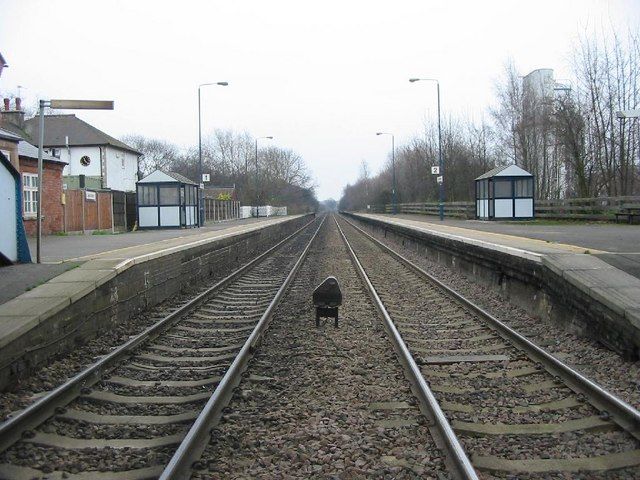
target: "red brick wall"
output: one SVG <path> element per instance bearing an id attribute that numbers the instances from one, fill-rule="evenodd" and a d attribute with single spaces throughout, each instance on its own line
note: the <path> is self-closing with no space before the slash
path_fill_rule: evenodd
<path id="1" fill-rule="evenodd" d="M 63 231 L 64 227 L 64 219 L 63 206 L 61 202 L 62 196 L 62 172 L 64 165 L 53 162 L 43 162 L 43 172 L 42 195 L 43 203 L 41 207 L 43 217 L 42 230 L 42 234 L 45 235 Z M 20 173 L 37 173 L 37 161 L 35 160 L 20 158 Z M 27 235 L 36 236 L 36 219 L 24 217 L 24 224 Z"/>

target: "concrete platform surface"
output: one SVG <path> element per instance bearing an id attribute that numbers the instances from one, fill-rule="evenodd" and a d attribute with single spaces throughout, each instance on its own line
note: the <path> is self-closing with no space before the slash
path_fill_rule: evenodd
<path id="1" fill-rule="evenodd" d="M 564 253 L 562 252 L 583 253 L 587 251 L 607 263 L 640 279 L 640 225 L 602 223 L 557 223 L 549 224 L 533 222 L 509 222 L 445 219 L 441 222 L 437 217 L 423 215 L 409 214 L 389 215 L 375 215 L 390 219 L 400 219 L 409 221 L 411 225 L 415 225 L 439 232 L 511 247 L 539 254 Z"/>
<path id="2" fill-rule="evenodd" d="M 102 264 L 104 270 L 111 270 L 114 265 L 121 263 L 124 259 L 133 258 L 200 240 L 214 238 L 221 235 L 238 233 L 246 226 L 263 222 L 272 223 L 274 219 L 288 217 L 272 217 L 268 218 L 254 218 L 217 223 L 194 229 L 146 230 L 112 235 L 88 235 L 44 236 L 42 242 L 42 264 L 19 264 L 0 268 L 0 305 L 39 286 L 60 275 L 65 282 L 79 282 L 85 280 L 82 276 L 88 274 L 86 269 L 76 269 L 90 260 L 101 259 L 106 260 Z M 35 239 L 30 237 L 29 244 L 34 260 L 36 250 Z M 115 263 L 110 259 L 118 259 Z M 42 288 L 39 293 L 45 292 Z"/>

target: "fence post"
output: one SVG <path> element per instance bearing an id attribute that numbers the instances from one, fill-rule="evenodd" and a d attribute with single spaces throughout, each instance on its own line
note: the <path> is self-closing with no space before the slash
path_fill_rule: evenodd
<path id="1" fill-rule="evenodd" d="M 113 204 L 114 200 L 114 196 L 112 192 L 111 197 L 110 207 L 111 223 L 111 228 L 112 234 L 115 233 L 115 229 L 114 212 L 114 206 Z"/>
<path id="2" fill-rule="evenodd" d="M 100 204 L 100 192 L 96 192 L 96 199 L 97 219 L 97 229 L 101 231 L 101 223 Z"/>
<path id="3" fill-rule="evenodd" d="M 124 201 L 123 206 L 124 210 L 123 215 L 124 213 L 124 229 L 126 233 L 128 230 L 127 210 L 127 195 L 125 191 L 124 196 Z"/>
<path id="4" fill-rule="evenodd" d="M 81 194 L 81 198 L 82 214 L 82 228 L 83 236 L 85 233 L 85 203 L 86 189 L 82 189 L 80 190 Z"/>

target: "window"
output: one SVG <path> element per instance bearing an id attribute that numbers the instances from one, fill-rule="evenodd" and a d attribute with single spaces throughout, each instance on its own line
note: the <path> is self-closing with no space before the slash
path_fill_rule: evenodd
<path id="1" fill-rule="evenodd" d="M 154 185 L 138 185 L 138 201 L 140 206 L 156 205 L 158 204 L 157 199 L 157 187 Z"/>
<path id="2" fill-rule="evenodd" d="M 515 197 L 518 198 L 529 197 L 533 197 L 533 178 L 526 178 L 524 179 L 517 179 L 515 182 Z"/>
<path id="3" fill-rule="evenodd" d="M 179 187 L 175 185 L 160 185 L 159 205 L 179 205 Z"/>
<path id="4" fill-rule="evenodd" d="M 511 180 L 503 180 L 496 179 L 494 182 L 494 198 L 512 198 L 512 193 Z"/>
<path id="5" fill-rule="evenodd" d="M 38 187 L 38 178 L 37 174 L 33 174 L 23 173 L 23 195 L 24 215 L 31 217 L 37 215 L 38 193 L 37 191 Z"/>

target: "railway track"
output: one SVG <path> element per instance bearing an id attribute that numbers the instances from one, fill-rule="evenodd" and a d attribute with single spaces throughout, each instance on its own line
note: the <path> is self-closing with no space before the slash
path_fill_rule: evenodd
<path id="1" fill-rule="evenodd" d="M 206 444 L 192 470 L 165 472 L 164 478 L 188 478 L 190 473 L 194 479 L 229 478 L 450 478 L 444 455 L 436 443 L 429 418 L 422 414 L 420 404 L 406 379 L 382 324 L 333 221 L 327 221 L 287 295 L 276 311 L 271 325 L 218 424 L 204 438 Z M 344 302 L 340 309 L 339 327 L 335 329 L 333 320 L 326 320 L 316 329 L 311 293 L 328 275 L 336 276 L 341 286 Z"/>
<path id="2" fill-rule="evenodd" d="M 640 473 L 640 414 L 526 340 L 342 218 L 304 229 L 192 300 L 0 426 L 0 478 L 138 479 L 319 477 L 372 478 L 637 478 Z M 340 310 L 340 328 L 328 321 L 317 329 L 310 293 L 327 275 L 337 275 L 346 301 Z"/>
<path id="3" fill-rule="evenodd" d="M 188 302 L 56 389 L 42 396 L 39 400 L 0 425 L 0 478 L 12 479 L 51 478 L 125 478 L 130 479 L 159 477 L 177 448 L 188 434 L 190 425 L 198 421 L 202 408 L 224 381 L 227 371 L 234 366 L 239 356 L 257 341 L 273 309 L 308 249 L 321 221 L 317 219 Z"/>
<path id="4" fill-rule="evenodd" d="M 381 303 L 380 307 L 393 322 L 420 368 L 421 373 L 476 470 L 485 478 L 637 478 L 640 474 L 640 414 L 636 411 L 494 319 L 488 314 L 428 276 L 425 272 L 342 218 L 340 224 Z"/>

